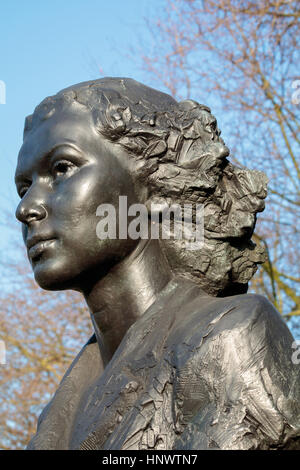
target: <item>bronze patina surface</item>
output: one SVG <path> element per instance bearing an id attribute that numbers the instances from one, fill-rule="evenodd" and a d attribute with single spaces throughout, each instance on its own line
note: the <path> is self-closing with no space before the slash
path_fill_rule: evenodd
<path id="1" fill-rule="evenodd" d="M 266 176 L 258 171 L 238 168 L 228 161 L 229 151 L 221 138 L 216 120 L 207 107 L 191 100 L 177 102 L 170 96 L 127 78 L 104 78 L 73 86 L 45 99 L 26 120 L 23 144 L 20 151 L 16 173 L 16 184 L 21 200 L 16 213 L 22 224 L 23 236 L 36 281 L 42 288 L 50 290 L 74 289 L 82 293 L 88 306 L 95 331 L 67 371 L 56 393 L 39 418 L 37 432 L 29 444 L 28 449 L 300 449 L 300 407 L 299 366 L 292 362 L 292 336 L 279 314 L 264 297 L 247 293 L 248 282 L 266 255 L 251 241 L 257 213 L 263 210 L 266 193 Z M 202 204 L 204 212 L 204 241 L 199 249 L 188 250 L 184 240 L 143 237 L 109 237 L 102 240 L 97 234 L 97 209 L 100 204 L 109 204 L 115 208 L 118 227 L 124 215 L 119 205 L 119 196 L 127 196 L 127 205 L 142 204 L 151 212 L 154 202 L 158 216 L 161 208 L 174 204 Z"/>

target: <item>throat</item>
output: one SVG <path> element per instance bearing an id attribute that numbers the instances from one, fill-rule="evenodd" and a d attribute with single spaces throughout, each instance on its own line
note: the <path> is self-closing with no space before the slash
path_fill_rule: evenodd
<path id="1" fill-rule="evenodd" d="M 106 276 L 98 280 L 90 291 L 84 295 L 90 310 L 92 320 L 104 363 L 108 364 L 130 326 L 154 303 L 157 297 L 173 277 L 171 271 L 164 255 L 160 248 L 158 240 L 142 241 L 132 254 L 108 272 Z"/>

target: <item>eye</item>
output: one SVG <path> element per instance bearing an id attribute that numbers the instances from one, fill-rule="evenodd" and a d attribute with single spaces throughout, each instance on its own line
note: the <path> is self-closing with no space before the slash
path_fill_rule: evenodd
<path id="1" fill-rule="evenodd" d="M 73 163 L 67 160 L 62 159 L 55 162 L 52 166 L 51 171 L 54 177 L 58 177 L 67 175 L 72 170 L 76 167 Z"/>
<path id="2" fill-rule="evenodd" d="M 29 185 L 25 185 L 27 186 L 23 186 L 18 189 L 18 193 L 20 198 L 22 199 L 25 195 L 28 189 L 29 189 Z"/>
<path id="3" fill-rule="evenodd" d="M 206 125 L 206 127 L 208 130 L 209 131 L 215 133 L 217 129 L 217 124 L 216 120 L 214 120 L 210 122 Z"/>

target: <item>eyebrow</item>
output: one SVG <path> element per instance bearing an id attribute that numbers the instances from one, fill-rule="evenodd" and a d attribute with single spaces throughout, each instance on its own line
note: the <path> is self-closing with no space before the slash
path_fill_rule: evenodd
<path id="1" fill-rule="evenodd" d="M 82 151 L 75 145 L 71 143 L 60 143 L 55 145 L 50 149 L 50 150 L 41 155 L 40 160 L 49 159 L 54 155 L 56 151 L 64 147 L 68 147 L 74 150 L 82 155 Z M 28 179 L 25 174 L 21 173 L 19 173 L 15 175 L 15 184 L 17 184 L 24 181 L 29 181 L 29 177 Z"/>

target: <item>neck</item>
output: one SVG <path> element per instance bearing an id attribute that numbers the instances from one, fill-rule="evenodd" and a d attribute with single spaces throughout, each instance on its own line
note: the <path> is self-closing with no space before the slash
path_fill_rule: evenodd
<path id="1" fill-rule="evenodd" d="M 148 241 L 141 241 L 133 253 L 108 272 L 105 276 L 95 282 L 92 288 L 86 289 L 83 293 L 91 313 L 92 320 L 105 365 L 109 361 L 129 328 L 151 305 L 165 286 L 171 280 L 172 276 L 169 266 L 160 248 L 158 240 L 150 240 Z"/>

